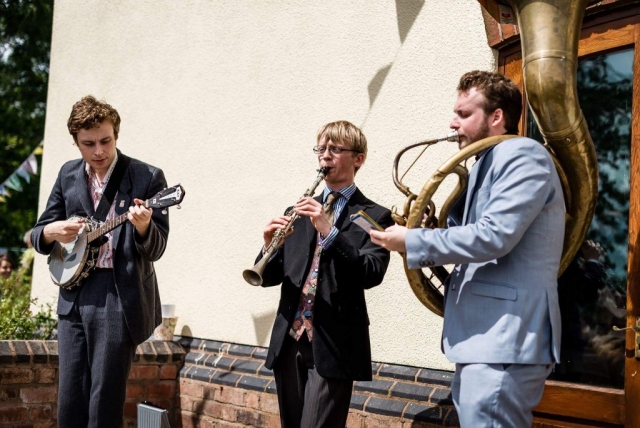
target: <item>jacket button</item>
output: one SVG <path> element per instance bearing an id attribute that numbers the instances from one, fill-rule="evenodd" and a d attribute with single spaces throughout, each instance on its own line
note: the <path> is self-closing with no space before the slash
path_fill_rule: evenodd
<path id="1" fill-rule="evenodd" d="M 427 267 L 428 265 L 427 261 L 421 260 L 419 263 L 420 266 L 423 267 Z"/>

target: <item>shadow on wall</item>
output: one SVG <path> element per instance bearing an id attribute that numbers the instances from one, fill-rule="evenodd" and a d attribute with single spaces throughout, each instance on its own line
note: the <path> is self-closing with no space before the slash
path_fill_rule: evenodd
<path id="1" fill-rule="evenodd" d="M 424 0 L 396 0 L 396 6 L 398 29 L 401 43 L 404 43 L 406 37 L 420 12 L 425 2 Z"/>
<path id="2" fill-rule="evenodd" d="M 426 0 L 396 0 L 396 10 L 398 30 L 399 37 L 402 45 L 408 34 L 419 14 Z M 371 80 L 368 86 L 368 92 L 369 96 L 370 108 L 372 107 L 383 85 L 385 80 L 391 69 L 394 61 L 378 69 L 375 75 Z"/>
<path id="3" fill-rule="evenodd" d="M 268 343 L 266 342 L 267 338 L 270 333 L 276 315 L 276 311 L 268 311 L 256 315 L 252 315 L 254 326 L 255 335 L 257 340 L 258 345 L 263 346 L 268 346 Z"/>

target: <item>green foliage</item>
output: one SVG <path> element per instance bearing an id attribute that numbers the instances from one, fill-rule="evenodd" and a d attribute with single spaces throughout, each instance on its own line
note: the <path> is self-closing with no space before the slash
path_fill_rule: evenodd
<path id="1" fill-rule="evenodd" d="M 32 314 L 31 305 L 36 303 L 35 299 L 30 299 L 31 289 L 31 266 L 33 259 L 33 248 L 23 254 L 20 268 L 12 273 L 8 279 L 0 278 L 0 340 L 9 340 L 52 339 L 58 321 L 54 318 L 51 305 L 41 306 L 37 314 Z"/>
<path id="2" fill-rule="evenodd" d="M 53 0 L 0 0 L 0 183 L 4 182 L 21 164 L 43 139 L 49 65 L 50 45 L 52 30 Z M 30 183 L 24 183 L 23 192 L 13 192 L 11 197 L 6 198 L 6 203 L 0 203 L 0 247 L 19 248 L 24 246 L 22 239 L 24 232 L 31 228 L 36 220 L 39 185 L 39 177 L 32 177 Z"/>

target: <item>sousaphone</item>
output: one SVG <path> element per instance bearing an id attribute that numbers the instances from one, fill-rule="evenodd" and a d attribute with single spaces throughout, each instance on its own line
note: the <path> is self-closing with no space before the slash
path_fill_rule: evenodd
<path id="1" fill-rule="evenodd" d="M 509 13 L 515 14 L 520 31 L 524 83 L 527 99 L 544 140 L 544 144 L 552 154 L 562 182 L 566 208 L 566 223 L 564 245 L 559 274 L 564 271 L 576 254 L 585 237 L 593 217 L 597 197 L 598 171 L 596 152 L 578 101 L 576 76 L 579 38 L 583 17 L 587 6 L 596 1 L 588 0 L 478 0 L 496 20 Z M 441 139 L 426 141 L 405 148 L 398 154 L 394 163 L 394 183 L 407 196 L 403 215 L 394 210 L 393 220 L 410 228 L 430 226 L 445 227 L 449 208 L 466 187 L 468 171 L 463 165 L 471 157 L 483 150 L 514 136 L 489 137 L 466 147 L 442 165 L 426 183 L 418 195 L 412 194 L 396 175 L 399 158 L 408 149 L 420 145 L 430 145 L 441 140 L 455 141 L 456 135 L 449 135 Z M 448 273 L 443 267 L 433 267 L 429 277 L 420 269 L 409 269 L 403 253 L 406 276 L 416 296 L 431 311 L 442 316 L 444 305 L 441 287 Z M 452 173 L 458 175 L 459 183 L 436 217 L 432 196 L 446 176 Z"/>

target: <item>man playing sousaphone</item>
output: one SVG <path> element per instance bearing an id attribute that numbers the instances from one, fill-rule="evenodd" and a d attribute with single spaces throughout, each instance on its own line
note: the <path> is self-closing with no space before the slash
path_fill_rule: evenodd
<path id="1" fill-rule="evenodd" d="M 410 229 L 395 225 L 383 232 L 371 231 L 372 241 L 390 250 L 404 252 L 409 269 L 456 264 L 445 291 L 443 348 L 448 359 L 457 364 L 452 387 L 452 396 L 462 427 L 531 427 L 532 411 L 541 399 L 545 381 L 555 363 L 559 362 L 560 340 L 560 317 L 557 288 L 557 277 L 563 246 L 565 219 L 563 192 L 552 158 L 542 144 L 528 138 L 520 137 L 507 140 L 480 153 L 470 174 L 467 192 L 453 205 L 448 218 L 448 229 Z M 487 137 L 516 132 L 523 104 L 519 88 L 509 79 L 497 73 L 474 71 L 463 75 L 458 86 L 458 95 L 450 127 L 458 132 L 460 150 Z"/>
<path id="2" fill-rule="evenodd" d="M 265 366 L 274 370 L 282 427 L 345 427 L 354 380 L 372 380 L 369 326 L 364 290 L 381 284 L 389 262 L 389 251 L 371 243 L 369 234 L 348 219 L 361 209 L 385 228 L 392 224 L 390 212 L 364 196 L 354 183 L 356 173 L 366 159 L 367 141 L 360 129 L 345 120 L 326 124 L 317 134 L 317 145 L 313 148 L 321 168 L 330 168 L 325 178 L 326 187 L 319 197 L 302 197 L 294 206 L 294 215 L 298 216 L 283 243 L 264 268 L 261 285 L 267 287 L 281 284 L 281 296 Z M 292 216 L 285 215 L 271 219 L 264 230 L 264 249 L 269 248 L 275 233 L 289 226 Z"/>

